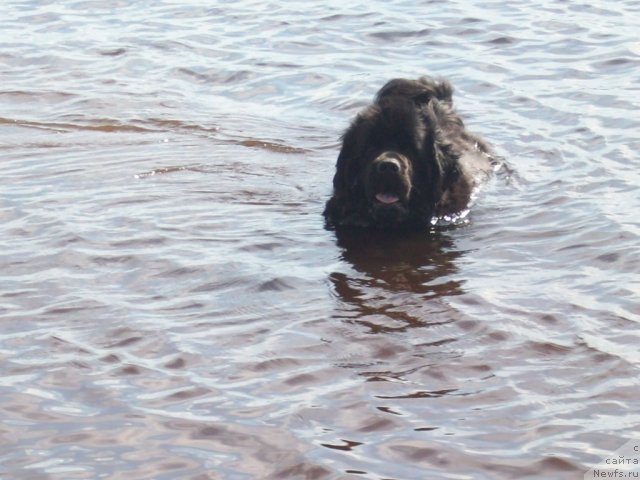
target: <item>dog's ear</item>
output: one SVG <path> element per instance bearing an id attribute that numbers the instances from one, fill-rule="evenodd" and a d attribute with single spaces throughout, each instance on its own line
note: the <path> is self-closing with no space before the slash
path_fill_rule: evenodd
<path id="1" fill-rule="evenodd" d="M 359 224 L 365 221 L 361 214 L 361 209 L 364 196 L 359 194 L 363 187 L 359 181 L 361 156 L 368 131 L 361 113 L 357 117 L 341 137 L 342 143 L 336 164 L 336 169 L 333 179 L 333 194 L 326 204 L 324 214 L 328 226 L 335 226 L 341 224 Z"/>
<path id="2" fill-rule="evenodd" d="M 455 121 L 450 106 L 435 99 L 431 99 L 425 110 L 425 121 L 427 125 L 427 131 L 425 137 L 425 149 L 428 155 L 433 161 L 429 171 L 433 192 L 433 198 L 436 202 L 444 191 L 455 179 L 458 174 L 456 167 L 459 156 L 453 144 L 449 140 L 447 135 L 450 126 L 448 122 Z"/>
<path id="3" fill-rule="evenodd" d="M 357 163 L 356 154 L 356 132 L 352 125 L 344 134 L 341 139 L 342 143 L 341 149 L 336 164 L 336 170 L 333 181 L 334 192 L 338 194 L 346 194 L 350 189 L 355 180 L 355 164 Z"/>
<path id="4" fill-rule="evenodd" d="M 345 195 L 356 190 L 359 181 L 360 171 L 361 157 L 369 142 L 371 126 L 370 120 L 377 111 L 377 109 L 370 108 L 357 116 L 342 136 L 342 146 L 336 164 L 336 172 L 334 176 L 333 183 L 335 193 Z"/>

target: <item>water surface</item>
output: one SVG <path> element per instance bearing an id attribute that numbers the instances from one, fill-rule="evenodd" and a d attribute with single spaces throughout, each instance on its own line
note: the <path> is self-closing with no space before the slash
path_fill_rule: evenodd
<path id="1" fill-rule="evenodd" d="M 3 166 L 0 193 L 0 477 L 10 479 L 523 479 L 581 479 L 588 469 L 637 435 L 640 428 L 640 272 L 639 169 L 640 8 L 635 1 L 561 2 L 253 2 L 53 2 L 5 1 L 0 39 L 0 150 Z M 489 139 L 509 165 L 483 191 L 466 225 L 405 236 L 326 231 L 320 214 L 330 188 L 341 132 L 388 78 L 437 74 L 453 80 L 457 105 L 471 130 Z"/>

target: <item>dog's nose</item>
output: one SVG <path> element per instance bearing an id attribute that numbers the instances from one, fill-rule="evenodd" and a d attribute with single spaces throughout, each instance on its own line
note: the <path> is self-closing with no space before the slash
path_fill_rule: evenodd
<path id="1" fill-rule="evenodd" d="M 399 161 L 394 158 L 386 157 L 379 160 L 377 165 L 377 169 L 379 173 L 390 173 L 394 174 L 399 172 L 401 167 Z"/>

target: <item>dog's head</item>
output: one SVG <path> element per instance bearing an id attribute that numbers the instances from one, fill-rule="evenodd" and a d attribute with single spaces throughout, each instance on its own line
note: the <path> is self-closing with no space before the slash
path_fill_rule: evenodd
<path id="1" fill-rule="evenodd" d="M 436 99 L 426 105 L 417 104 L 412 99 L 396 95 L 381 97 L 372 105 L 359 114 L 344 134 L 342 148 L 337 161 L 337 169 L 334 179 L 334 197 L 329 201 L 325 214 L 331 223 L 395 228 L 428 224 L 439 194 L 444 164 L 438 152 L 438 126 L 434 111 Z"/>
<path id="2" fill-rule="evenodd" d="M 488 175 L 492 169 L 491 149 L 482 139 L 467 132 L 461 119 L 455 112 L 452 103 L 452 86 L 448 81 L 422 77 L 416 80 L 396 79 L 390 81 L 379 91 L 373 104 L 362 111 L 351 124 L 344 134 L 333 181 L 334 191 L 325 208 L 324 214 L 329 226 L 354 226 L 388 228 L 422 228 L 430 225 L 434 217 L 455 215 L 468 207 L 473 189 L 480 177 Z"/>

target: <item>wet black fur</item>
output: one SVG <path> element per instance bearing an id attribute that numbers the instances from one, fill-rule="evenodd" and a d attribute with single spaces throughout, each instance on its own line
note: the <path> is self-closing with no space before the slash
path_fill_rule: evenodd
<path id="1" fill-rule="evenodd" d="M 361 111 L 342 136 L 342 147 L 337 160 L 333 186 L 333 194 L 327 203 L 323 214 L 329 227 L 348 226 L 391 228 L 416 228 L 428 226 L 434 216 L 454 214 L 467 206 L 476 181 L 470 172 L 491 170 L 490 147 L 481 139 L 467 132 L 461 119 L 453 109 L 452 100 L 453 89 L 448 81 L 424 77 L 417 80 L 394 79 L 388 82 L 378 93 L 373 104 Z M 371 165 L 383 152 L 393 152 L 406 159 L 410 165 L 407 180 L 410 185 L 410 192 L 405 202 L 390 206 L 377 204 L 370 192 L 375 178 L 371 173 Z"/>

